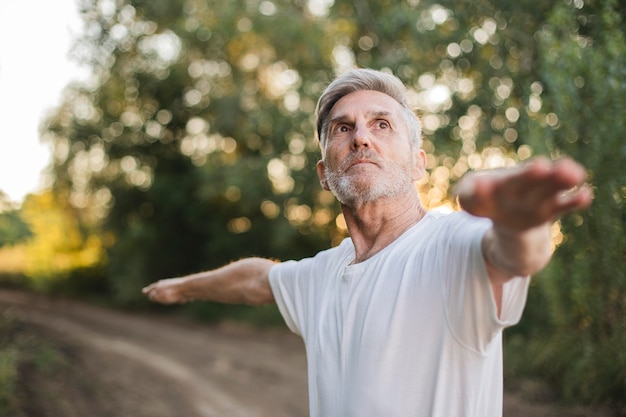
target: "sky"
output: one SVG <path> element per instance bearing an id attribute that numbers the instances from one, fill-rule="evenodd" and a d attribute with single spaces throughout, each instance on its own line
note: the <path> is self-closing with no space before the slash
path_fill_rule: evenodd
<path id="1" fill-rule="evenodd" d="M 0 0 L 0 188 L 12 201 L 20 203 L 26 194 L 41 191 L 43 185 L 41 173 L 51 160 L 49 145 L 40 143 L 38 128 L 46 113 L 60 103 L 62 89 L 73 80 L 80 79 L 86 70 L 68 59 L 73 37 L 80 34 L 82 27 L 75 0 Z"/>

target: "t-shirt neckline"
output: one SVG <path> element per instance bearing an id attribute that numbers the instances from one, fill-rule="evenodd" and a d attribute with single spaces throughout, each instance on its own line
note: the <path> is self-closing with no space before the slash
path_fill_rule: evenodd
<path id="1" fill-rule="evenodd" d="M 367 267 L 371 263 L 376 261 L 380 257 L 384 256 L 408 236 L 418 229 L 421 228 L 432 218 L 431 211 L 426 211 L 426 214 L 416 223 L 406 230 L 387 246 L 371 257 L 359 263 L 353 263 L 355 256 L 355 251 L 354 246 L 351 240 L 350 241 L 349 249 L 344 260 L 345 271 L 356 270 Z"/>

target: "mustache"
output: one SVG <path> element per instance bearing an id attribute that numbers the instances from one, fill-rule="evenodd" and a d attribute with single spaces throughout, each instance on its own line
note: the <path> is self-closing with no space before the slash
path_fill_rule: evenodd
<path id="1" fill-rule="evenodd" d="M 381 159 L 375 152 L 370 150 L 364 149 L 358 149 L 360 150 L 350 152 L 342 162 L 339 167 L 338 171 L 345 171 L 350 167 L 358 160 L 366 160 L 371 162 L 377 165 L 381 165 L 383 161 Z"/>

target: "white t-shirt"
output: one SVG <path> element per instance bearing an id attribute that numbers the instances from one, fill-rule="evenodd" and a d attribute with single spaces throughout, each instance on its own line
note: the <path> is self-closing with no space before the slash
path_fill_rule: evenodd
<path id="1" fill-rule="evenodd" d="M 345 239 L 338 247 L 321 252 L 313 258 L 276 264 L 270 271 L 270 283 L 278 306 L 289 328 L 303 337 L 307 351 L 310 411 L 310 417 L 498 417 L 502 415 L 502 359 L 501 330 L 519 321 L 525 304 L 529 278 L 515 278 L 504 286 L 501 319 L 497 313 L 481 250 L 481 239 L 491 222 L 462 212 L 445 215 L 431 212 L 383 250 L 368 260 L 351 266 L 355 253 L 351 239 Z"/>

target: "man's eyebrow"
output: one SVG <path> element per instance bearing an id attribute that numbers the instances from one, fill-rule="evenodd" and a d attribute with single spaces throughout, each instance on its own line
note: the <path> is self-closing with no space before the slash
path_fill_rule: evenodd
<path id="1" fill-rule="evenodd" d="M 371 111 L 366 113 L 366 116 L 370 118 L 386 117 L 392 115 L 392 112 L 385 110 L 380 110 L 378 111 Z M 352 117 L 348 115 L 340 115 L 329 120 L 329 125 L 333 125 L 339 123 L 343 123 L 352 121 Z"/>
<path id="2" fill-rule="evenodd" d="M 390 111 L 385 110 L 382 110 L 378 111 L 373 111 L 368 113 L 367 115 L 371 117 L 384 117 L 392 115 L 392 112 Z"/>
<path id="3" fill-rule="evenodd" d="M 346 115 L 340 115 L 329 120 L 328 125 L 331 126 L 340 123 L 345 123 L 349 121 L 350 119 L 350 117 Z"/>

